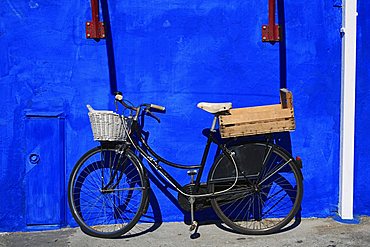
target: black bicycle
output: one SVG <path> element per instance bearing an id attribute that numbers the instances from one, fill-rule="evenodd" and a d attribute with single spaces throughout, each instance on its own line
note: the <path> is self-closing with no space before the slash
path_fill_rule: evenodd
<path id="1" fill-rule="evenodd" d="M 258 141 L 236 144 L 237 138 L 233 138 L 231 142 L 220 141 L 217 137 L 216 125 L 219 117 L 231 110 L 231 103 L 199 103 L 198 107 L 213 114 L 214 117 L 200 165 L 183 165 L 170 162 L 154 152 L 145 139 L 142 122 L 147 115 L 159 119 L 153 112 L 166 112 L 164 107 L 152 104 L 145 104 L 135 107 L 124 100 L 121 93 L 116 93 L 115 102 L 121 103 L 124 108 L 129 110 L 130 114 L 126 116 L 107 111 L 96 111 L 91 108 L 89 114 L 95 140 L 99 140 L 101 145 L 90 150 L 81 157 L 72 170 L 68 186 L 68 200 L 71 213 L 83 232 L 96 237 L 113 238 L 128 233 L 148 208 L 150 185 L 146 169 L 142 161 L 144 160 L 166 179 L 179 193 L 179 203 L 183 209 L 191 212 L 191 230 L 197 229 L 197 223 L 194 218 L 194 211 L 207 207 L 212 207 L 221 220 L 233 230 L 243 234 L 269 234 L 279 231 L 291 221 L 300 209 L 303 191 L 302 176 L 298 162 L 286 150 L 270 141 Z M 186 169 L 191 183 L 182 186 L 162 167 L 161 163 L 181 169 Z M 201 181 L 211 144 L 217 145 L 219 153 L 209 171 L 206 183 Z"/>

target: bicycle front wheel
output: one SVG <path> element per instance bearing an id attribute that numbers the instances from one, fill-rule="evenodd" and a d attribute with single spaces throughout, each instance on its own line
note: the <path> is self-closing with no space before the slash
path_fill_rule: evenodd
<path id="1" fill-rule="evenodd" d="M 270 234 L 278 231 L 288 224 L 297 213 L 300 208 L 303 193 L 302 176 L 300 171 L 297 167 L 293 158 L 285 151 L 276 145 L 264 143 L 251 143 L 231 148 L 232 157 L 238 167 L 238 172 L 236 173 L 234 163 L 222 153 L 212 167 L 209 174 L 208 181 L 210 192 L 215 192 L 222 191 L 232 186 L 235 182 L 236 174 L 238 174 L 238 178 L 237 182 L 233 188 L 212 198 L 211 203 L 214 210 L 221 220 L 235 231 L 245 234 Z"/>
<path id="2" fill-rule="evenodd" d="M 132 151 L 107 148 L 96 147 L 82 156 L 73 169 L 70 178 L 68 186 L 68 200 L 71 213 L 83 232 L 96 237 L 108 238 L 112 238 L 120 236 L 127 232 L 136 224 L 143 212 L 148 195 L 148 182 L 144 174 L 143 168 L 137 158 Z"/>

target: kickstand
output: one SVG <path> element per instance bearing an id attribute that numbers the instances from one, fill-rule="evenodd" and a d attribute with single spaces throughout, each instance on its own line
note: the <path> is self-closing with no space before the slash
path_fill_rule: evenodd
<path id="1" fill-rule="evenodd" d="M 198 222 L 194 220 L 194 206 L 195 198 L 191 196 L 190 195 L 189 199 L 191 215 L 191 224 L 189 230 L 189 231 L 191 235 L 195 234 L 198 228 Z"/>
<path id="2" fill-rule="evenodd" d="M 195 229 L 193 229 L 195 230 L 191 232 L 190 237 L 192 239 L 196 239 L 200 237 L 200 234 L 198 233 L 199 225 L 197 225 Z"/>

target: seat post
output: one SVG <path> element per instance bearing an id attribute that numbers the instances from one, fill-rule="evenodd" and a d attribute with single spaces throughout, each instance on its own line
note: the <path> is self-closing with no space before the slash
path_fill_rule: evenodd
<path id="1" fill-rule="evenodd" d="M 214 114 L 214 117 L 210 131 L 214 132 L 215 130 L 216 125 L 218 117 L 218 115 L 216 114 Z"/>

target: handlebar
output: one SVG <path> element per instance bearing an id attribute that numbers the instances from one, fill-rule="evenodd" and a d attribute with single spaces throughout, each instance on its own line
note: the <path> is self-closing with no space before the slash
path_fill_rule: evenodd
<path id="1" fill-rule="evenodd" d="M 134 111 L 138 111 L 139 108 L 138 107 L 134 107 L 127 104 L 123 101 L 123 96 L 121 92 L 116 92 L 115 95 L 115 100 L 119 102 L 126 108 Z"/>
<path id="2" fill-rule="evenodd" d="M 165 107 L 163 106 L 153 104 L 149 104 L 149 107 L 156 110 L 164 112 L 166 111 Z"/>
<path id="3" fill-rule="evenodd" d="M 136 112 L 136 114 L 135 118 L 137 118 L 140 113 L 140 110 L 142 106 L 145 106 L 145 112 L 149 115 L 156 119 L 159 123 L 160 122 L 159 118 L 153 114 L 150 110 L 151 109 L 164 113 L 166 110 L 167 109 L 163 106 L 158 105 L 154 104 L 143 104 L 137 107 L 131 106 L 124 102 L 122 93 L 120 92 L 116 92 L 115 95 L 115 100 L 119 102 L 126 108 Z"/>

